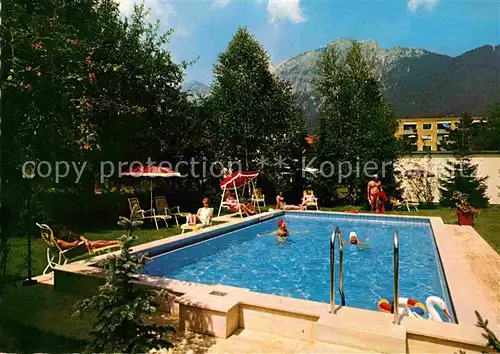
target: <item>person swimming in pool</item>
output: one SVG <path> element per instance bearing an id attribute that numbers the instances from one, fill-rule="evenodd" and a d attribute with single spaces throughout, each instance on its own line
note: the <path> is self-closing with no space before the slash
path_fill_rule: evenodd
<path id="1" fill-rule="evenodd" d="M 285 220 L 279 220 L 278 223 L 278 230 L 272 232 L 267 234 L 261 235 L 256 235 L 258 236 L 276 235 L 279 239 L 280 238 L 288 237 L 290 233 L 290 229 L 288 229 L 287 224 Z M 308 232 L 307 230 L 305 231 L 294 231 L 294 233 L 304 233 Z"/>
<path id="2" fill-rule="evenodd" d="M 364 248 L 365 246 L 365 244 L 359 240 L 358 236 L 357 236 L 356 232 L 350 232 L 349 237 L 349 241 L 344 242 L 344 246 L 351 244 L 354 245 L 358 245 Z"/>
<path id="3" fill-rule="evenodd" d="M 274 233 L 279 237 L 288 237 L 290 232 L 290 231 L 287 227 L 287 225 L 285 221 L 284 220 L 280 220 L 279 222 L 278 220 L 278 227 L 279 229 Z"/>

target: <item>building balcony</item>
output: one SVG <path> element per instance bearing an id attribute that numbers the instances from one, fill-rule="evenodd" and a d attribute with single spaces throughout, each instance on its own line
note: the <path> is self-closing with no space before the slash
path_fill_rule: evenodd
<path id="1" fill-rule="evenodd" d="M 447 134 L 450 132 L 446 129 L 437 129 L 437 134 Z"/>
<path id="2" fill-rule="evenodd" d="M 418 134 L 417 133 L 417 129 L 405 129 L 407 130 L 403 130 L 403 134 L 406 135 Z"/>

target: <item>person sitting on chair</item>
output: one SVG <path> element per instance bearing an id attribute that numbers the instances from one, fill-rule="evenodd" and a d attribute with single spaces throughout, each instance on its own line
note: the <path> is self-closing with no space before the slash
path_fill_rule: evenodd
<path id="1" fill-rule="evenodd" d="M 105 247 L 120 244 L 120 241 L 115 241 L 101 240 L 91 241 L 87 239 L 82 235 L 76 234 L 66 228 L 66 226 L 63 226 L 58 233 L 54 238 L 57 243 L 61 249 L 66 249 L 75 247 L 82 243 L 84 244 L 89 251 L 93 249 Z"/>
<path id="2" fill-rule="evenodd" d="M 306 195 L 302 198 L 302 202 L 303 206 L 305 203 L 306 205 L 309 203 L 317 203 L 318 198 L 316 198 L 312 190 L 308 190 L 306 193 Z"/>
<path id="3" fill-rule="evenodd" d="M 188 222 L 191 226 L 192 225 L 199 223 L 203 225 L 203 226 L 207 226 L 210 225 L 212 217 L 213 217 L 213 209 L 209 207 L 209 199 L 207 198 L 203 198 L 202 203 L 203 207 L 198 209 L 197 214 L 194 215 L 190 215 L 189 218 Z"/>

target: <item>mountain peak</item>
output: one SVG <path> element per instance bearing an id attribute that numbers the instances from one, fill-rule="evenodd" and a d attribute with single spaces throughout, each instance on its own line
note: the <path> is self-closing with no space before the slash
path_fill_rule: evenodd
<path id="1" fill-rule="evenodd" d="M 391 48 L 382 48 L 374 39 L 359 41 L 364 55 L 374 58 L 376 73 L 384 77 L 383 94 L 393 105 L 396 115 L 406 117 L 438 116 L 453 115 L 466 111 L 480 115 L 485 114 L 488 106 L 500 98 L 500 80 L 498 73 L 500 66 L 500 46 L 484 46 L 474 49 L 455 57 L 436 53 L 424 49 L 399 46 Z M 312 81 L 318 60 L 326 47 L 304 53 L 276 65 L 276 74 L 290 82 L 299 98 L 306 108 L 313 125 L 316 118 L 318 105 Z M 346 56 L 353 40 L 340 38 L 328 43 L 327 47 L 333 46 L 342 58 Z"/>

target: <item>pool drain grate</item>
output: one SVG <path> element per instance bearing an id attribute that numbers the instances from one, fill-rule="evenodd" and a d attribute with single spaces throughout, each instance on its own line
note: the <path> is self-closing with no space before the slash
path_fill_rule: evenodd
<path id="1" fill-rule="evenodd" d="M 228 293 L 217 291 L 213 291 L 208 294 L 212 295 L 221 296 L 226 296 Z"/>

